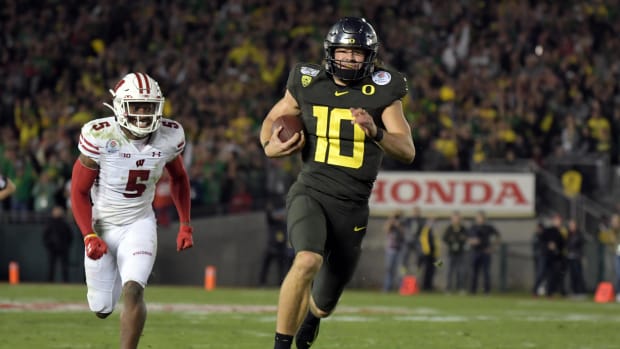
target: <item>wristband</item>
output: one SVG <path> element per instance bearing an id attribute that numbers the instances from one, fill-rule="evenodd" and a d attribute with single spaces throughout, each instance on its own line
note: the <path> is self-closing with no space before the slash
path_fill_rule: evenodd
<path id="1" fill-rule="evenodd" d="M 375 142 L 379 142 L 383 139 L 384 135 L 384 133 L 382 128 L 377 127 L 377 130 L 375 136 L 374 135 L 373 139 Z"/>
<path id="2" fill-rule="evenodd" d="M 98 235 L 95 233 L 91 233 L 84 236 L 84 241 L 85 241 L 89 238 L 93 237 L 97 237 Z"/>

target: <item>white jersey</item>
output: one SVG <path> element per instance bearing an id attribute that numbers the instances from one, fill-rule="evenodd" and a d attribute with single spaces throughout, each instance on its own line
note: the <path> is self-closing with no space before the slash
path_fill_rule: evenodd
<path id="1" fill-rule="evenodd" d="M 113 116 L 93 120 L 85 124 L 82 128 L 78 146 L 81 153 L 95 161 L 99 166 L 99 175 L 91 190 L 91 195 L 93 203 L 93 220 L 98 224 L 108 224 L 123 225 L 153 215 L 152 202 L 154 198 L 156 185 L 162 173 L 167 162 L 171 161 L 183 151 L 185 144 L 185 137 L 183 128 L 178 122 L 168 119 L 162 119 L 160 127 L 142 142 L 128 139 Z"/>

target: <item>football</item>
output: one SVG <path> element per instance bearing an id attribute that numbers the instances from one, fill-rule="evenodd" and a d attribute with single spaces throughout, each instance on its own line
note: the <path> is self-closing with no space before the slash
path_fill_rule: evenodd
<path id="1" fill-rule="evenodd" d="M 285 142 L 295 135 L 294 134 L 303 130 L 303 124 L 300 116 L 296 115 L 282 115 L 273 122 L 272 127 L 272 133 L 280 126 L 284 126 L 278 136 L 281 141 Z"/>

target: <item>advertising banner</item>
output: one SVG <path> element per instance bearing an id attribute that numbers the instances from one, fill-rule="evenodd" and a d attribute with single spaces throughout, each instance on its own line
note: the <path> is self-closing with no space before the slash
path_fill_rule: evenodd
<path id="1" fill-rule="evenodd" d="M 533 217 L 535 213 L 535 176 L 531 173 L 482 173 L 460 172 L 380 172 L 374 185 L 370 200 L 371 215 L 384 215 L 398 209 L 408 211 L 415 206 L 419 206 L 423 211 L 433 213 L 439 216 L 447 216 L 454 211 L 459 211 L 464 215 L 473 215 L 476 211 L 483 210 L 488 216 L 503 217 Z"/>

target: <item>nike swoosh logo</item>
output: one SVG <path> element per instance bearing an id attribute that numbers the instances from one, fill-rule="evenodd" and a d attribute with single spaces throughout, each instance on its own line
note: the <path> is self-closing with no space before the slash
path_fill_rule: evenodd
<path id="1" fill-rule="evenodd" d="M 335 96 L 341 96 L 349 93 L 349 91 L 335 91 Z"/>
<path id="2" fill-rule="evenodd" d="M 360 226 L 362 227 L 355 226 L 353 230 L 355 231 L 353 232 L 358 232 L 365 229 L 367 227 L 365 226 Z"/>

